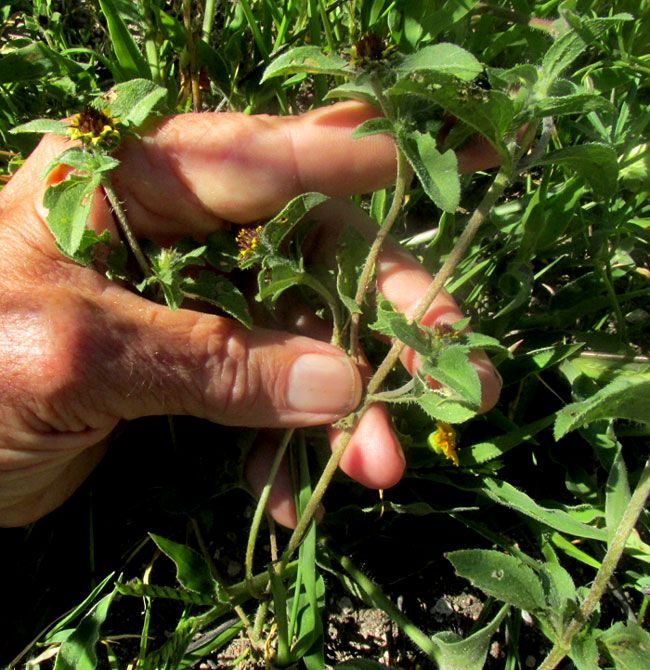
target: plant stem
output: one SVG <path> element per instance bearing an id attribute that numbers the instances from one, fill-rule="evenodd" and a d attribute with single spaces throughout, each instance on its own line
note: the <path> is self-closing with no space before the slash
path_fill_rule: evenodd
<path id="1" fill-rule="evenodd" d="M 407 161 L 402 151 L 396 145 L 397 169 L 396 184 L 390 209 L 387 213 L 368 253 L 358 285 L 354 301 L 360 308 L 365 295 L 373 272 L 384 241 L 397 218 L 401 209 L 410 179 L 410 174 L 407 167 Z M 360 313 L 352 314 L 350 333 L 350 350 L 353 358 L 358 358 L 359 352 L 358 332 L 360 319 Z"/>
<path id="2" fill-rule="evenodd" d="M 217 1 L 218 0 L 206 0 L 205 3 L 203 20 L 201 32 L 201 39 L 207 44 L 209 44 Z"/>
<path id="3" fill-rule="evenodd" d="M 147 277 L 151 276 L 149 265 L 132 230 L 129 223 L 124 209 L 115 190 L 110 177 L 104 176 L 101 180 L 101 184 L 112 208 L 116 216 L 121 229 L 131 250 L 144 276 Z"/>
<path id="4" fill-rule="evenodd" d="M 264 487 L 259 497 L 251 525 L 247 545 L 245 561 L 245 579 L 252 595 L 258 596 L 253 583 L 253 559 L 255 546 L 261 522 L 272 486 L 284 454 L 293 434 L 293 429 L 286 430 L 283 438 L 278 448 Z"/>
<path id="5" fill-rule="evenodd" d="M 191 0 L 183 0 L 183 18 L 186 35 L 186 47 L 189 58 L 189 71 L 191 88 L 194 111 L 200 112 L 200 94 L 197 68 L 196 47 L 192 26 L 191 9 Z"/>
<path id="6" fill-rule="evenodd" d="M 537 670 L 553 670 L 564 658 L 570 650 L 573 637 L 580 631 L 593 612 L 602 597 L 624 551 L 627 540 L 644 508 L 650 492 L 650 458 L 646 463 L 637 486 L 628 504 L 611 541 L 610 545 L 588 593 L 583 602 L 577 615 L 567 627 L 560 639 L 556 642 L 546 658 Z"/>
<path id="7" fill-rule="evenodd" d="M 490 211 L 510 181 L 511 167 L 505 164 L 497 174 L 493 182 L 480 203 L 470 218 L 468 223 L 448 257 L 436 275 L 414 313 L 409 319 L 409 323 L 417 322 L 422 318 L 444 286 L 447 280 L 460 261 Z M 367 394 L 375 394 L 379 387 L 395 364 L 406 346 L 403 342 L 396 340 L 385 358 L 369 382 L 367 388 Z"/>
<path id="8" fill-rule="evenodd" d="M 280 572 L 302 540 L 304 534 L 308 529 L 315 512 L 334 474 L 351 438 L 354 429 L 367 409 L 372 403 L 371 397 L 378 389 L 395 364 L 406 345 L 400 341 L 396 341 L 381 364 L 368 383 L 366 394 L 361 406 L 356 412 L 343 419 L 341 423 L 347 424 L 322 473 L 309 501 L 305 507 L 291 536 L 278 568 Z M 508 161 L 500 170 L 479 205 L 472 215 L 465 229 L 413 314 L 409 320 L 411 323 L 419 321 L 428 310 L 467 249 L 479 228 L 509 182 L 512 171 L 513 161 Z"/>

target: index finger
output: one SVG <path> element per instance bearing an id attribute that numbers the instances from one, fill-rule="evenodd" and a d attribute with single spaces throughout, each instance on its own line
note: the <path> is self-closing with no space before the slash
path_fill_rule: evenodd
<path id="1" fill-rule="evenodd" d="M 122 164 L 113 172 L 113 180 L 120 197 L 125 201 L 130 220 L 139 235 L 171 235 L 210 232 L 227 221 L 244 224 L 275 215 L 290 199 L 304 192 L 317 191 L 333 197 L 341 197 L 383 188 L 394 180 L 396 167 L 395 146 L 388 135 L 373 135 L 358 139 L 351 139 L 352 130 L 362 122 L 379 114 L 373 107 L 353 100 L 318 109 L 296 117 L 253 116 L 237 113 L 184 114 L 163 120 L 140 141 L 128 140 L 116 153 Z"/>

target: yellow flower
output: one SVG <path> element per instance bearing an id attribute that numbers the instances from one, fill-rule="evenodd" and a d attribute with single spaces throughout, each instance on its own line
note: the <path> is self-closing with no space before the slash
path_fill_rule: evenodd
<path id="1" fill-rule="evenodd" d="M 452 425 L 443 421 L 436 420 L 437 430 L 429 435 L 427 442 L 430 448 L 439 454 L 443 455 L 448 459 L 452 461 L 456 467 L 459 467 L 459 461 L 456 449 L 456 433 Z"/>
<path id="2" fill-rule="evenodd" d="M 247 227 L 241 228 L 237 234 L 235 240 L 240 249 L 238 257 L 240 261 L 244 260 L 258 245 L 258 241 L 259 235 L 263 228 L 263 224 L 254 229 Z"/>
<path id="3" fill-rule="evenodd" d="M 107 110 L 100 111 L 87 105 L 83 111 L 74 115 L 71 119 L 67 133 L 72 139 L 78 139 L 85 145 L 91 144 L 96 147 L 101 141 L 107 143 L 120 138 L 120 133 L 116 126 L 119 122 L 119 119 L 115 117 L 110 117 Z"/>

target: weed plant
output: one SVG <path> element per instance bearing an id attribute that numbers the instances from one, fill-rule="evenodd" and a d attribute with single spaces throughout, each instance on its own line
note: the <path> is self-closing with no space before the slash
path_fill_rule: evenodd
<path id="1" fill-rule="evenodd" d="M 224 500 L 238 487 L 238 450 L 254 439 L 252 431 L 229 432 L 237 448 L 219 455 L 218 473 L 164 522 L 165 535 L 143 526 L 134 551 L 99 580 L 84 600 L 4 659 L 10 667 L 177 669 L 209 661 L 226 668 L 222 652 L 237 637 L 245 639 L 235 666 L 374 669 L 384 650 L 332 655 L 326 593 L 334 587 L 386 614 L 410 647 L 384 661 L 401 668 L 526 668 L 522 648 L 536 650 L 539 667 L 646 669 L 650 658 L 650 636 L 644 623 L 650 591 L 647 498 L 650 491 L 650 337 L 650 151 L 648 147 L 650 47 L 650 5 L 644 0 L 608 4 L 594 0 L 536 3 L 415 0 L 243 0 L 219 3 L 106 0 L 83 2 L 38 0 L 3 3 L 0 61 L 0 125 L 6 181 L 34 145 L 39 131 L 68 135 L 81 141 L 57 160 L 80 170 L 45 194 L 50 228 L 62 253 L 86 265 L 108 238 L 85 229 L 91 194 L 102 185 L 128 240 L 109 257 L 109 273 L 175 309 L 187 298 L 205 300 L 248 325 L 252 323 L 243 294 L 212 267 L 255 275 L 258 300 L 272 310 L 283 291 L 298 288 L 333 322 L 332 342 L 353 354 L 363 347 L 376 367 L 359 409 L 339 423 L 345 436 L 325 464 L 314 457 L 324 439 L 312 430 L 280 435 L 278 457 L 288 451 L 294 472 L 299 525 L 289 537 L 270 525 L 269 550 L 261 539 L 270 479 L 251 517 L 249 538 L 227 546 L 220 534 Z M 357 127 L 356 136 L 385 133 L 394 137 L 398 170 L 394 187 L 357 200 L 378 224 L 370 245 L 351 229 L 339 237 L 336 271 L 323 275 L 301 255 L 311 209 L 326 198 L 313 192 L 301 195 L 237 246 L 236 236 L 219 233 L 201 244 L 185 239 L 163 250 L 134 237 L 111 184 L 112 151 L 123 136 L 136 133 L 152 115 L 195 110 L 291 113 L 349 98 L 370 102 L 384 114 Z M 362 547 L 377 534 L 402 540 L 409 533 L 429 533 L 428 562 L 446 561 L 482 597 L 482 613 L 469 630 L 445 630 L 431 612 L 414 622 L 392 598 L 390 581 L 371 580 L 374 567 Z M 370 403 L 379 399 L 389 403 L 409 462 L 404 482 L 377 499 L 333 477 L 353 426 Z M 436 279 L 409 321 L 372 292 L 372 275 L 379 248 L 389 232 L 422 260 Z M 443 286 L 458 296 L 472 317 L 473 334 L 460 322 L 444 332 L 417 323 Z M 475 347 L 491 351 L 504 383 L 498 406 L 479 417 L 480 383 L 466 356 Z M 454 150 L 480 132 L 500 156 L 501 167 L 459 178 Z M 419 352 L 423 373 L 409 382 L 395 365 L 405 345 Z M 221 577 L 220 554 L 240 555 L 244 573 L 239 581 Z M 201 446 L 183 443 L 183 421 L 174 424 L 176 448 L 184 454 Z M 457 526 L 463 542 L 447 542 L 435 529 Z M 143 604 L 136 620 L 119 614 L 132 598 Z M 330 513 L 319 527 L 312 520 L 324 495 Z M 397 580 L 407 572 L 407 558 L 395 553 Z M 386 335 L 392 345 L 372 343 L 371 330 Z M 432 391 L 425 374 L 444 385 Z M 136 645 L 120 647 L 125 636 L 135 637 Z M 176 576 L 156 566 L 166 559 Z M 501 639 L 502 654 L 487 655 Z"/>

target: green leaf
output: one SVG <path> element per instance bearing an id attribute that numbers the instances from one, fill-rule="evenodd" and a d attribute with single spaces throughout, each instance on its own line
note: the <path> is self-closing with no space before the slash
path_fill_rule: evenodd
<path id="1" fill-rule="evenodd" d="M 221 272 L 227 273 L 239 266 L 239 248 L 232 232 L 223 230 L 213 232 L 207 237 L 206 242 L 207 249 L 204 255 L 205 260 L 212 266 Z"/>
<path id="2" fill-rule="evenodd" d="M 594 635 L 591 630 L 582 630 L 571 639 L 571 648 L 568 655 L 576 667 L 576 670 L 593 670 L 599 667 L 599 661 L 600 655 Z"/>
<path id="3" fill-rule="evenodd" d="M 393 67 L 398 72 L 409 74 L 425 71 L 457 78 L 463 81 L 470 81 L 479 75 L 482 71 L 482 66 L 472 54 L 458 46 L 450 43 L 439 43 L 421 48 L 414 53 L 406 56 Z"/>
<path id="4" fill-rule="evenodd" d="M 476 410 L 467 406 L 460 398 L 455 397 L 451 397 L 441 391 L 432 391 L 415 399 L 417 403 L 431 418 L 454 424 L 463 422 L 477 415 Z"/>
<path id="5" fill-rule="evenodd" d="M 260 247 L 276 252 L 284 239 L 303 218 L 310 210 L 328 200 L 328 196 L 312 192 L 303 194 L 291 200 L 287 206 L 275 217 L 265 225 L 259 236 L 259 241 Z"/>
<path id="6" fill-rule="evenodd" d="M 387 119 L 383 117 L 377 117 L 366 120 L 355 128 L 351 135 L 352 139 L 357 139 L 371 135 L 380 134 L 394 135 L 394 131 L 393 124 Z"/>
<path id="7" fill-rule="evenodd" d="M 175 542 L 149 532 L 151 538 L 162 552 L 172 559 L 176 566 L 178 580 L 182 586 L 189 590 L 208 595 L 217 595 L 217 585 L 211 575 L 210 570 L 204 558 L 190 547 Z"/>
<path id="8" fill-rule="evenodd" d="M 492 597 L 529 612 L 534 613 L 544 609 L 545 605 L 544 593 L 540 579 L 530 567 L 517 558 L 492 550 L 484 550 L 472 549 L 449 552 L 446 556 L 452 563 L 458 575 L 470 580 L 472 584 Z"/>
<path id="9" fill-rule="evenodd" d="M 326 100 L 342 98 L 358 100 L 372 105 L 379 108 L 380 106 L 375 93 L 371 85 L 366 78 L 360 76 L 353 81 L 347 82 L 336 87 L 328 91 L 324 99 Z"/>
<path id="10" fill-rule="evenodd" d="M 608 538 L 608 546 L 609 546 L 615 533 L 619 526 L 631 497 L 630 489 L 626 466 L 622 454 L 622 447 L 619 445 L 617 453 L 608 475 L 606 490 L 606 504 L 605 509 L 606 523 Z"/>
<path id="11" fill-rule="evenodd" d="M 541 506 L 528 495 L 506 482 L 492 477 L 484 477 L 479 487 L 482 493 L 494 501 L 506 506 L 534 519 L 539 522 L 561 532 L 579 537 L 594 539 L 603 541 L 607 536 L 604 530 L 592 527 L 575 519 L 565 511 L 558 509 L 551 509 Z"/>
<path id="12" fill-rule="evenodd" d="M 559 411 L 554 428 L 554 436 L 557 441 L 569 432 L 590 423 L 601 419 L 620 418 L 643 423 L 650 423 L 650 374 L 639 374 L 622 376 L 615 379 L 588 399 L 567 405 Z"/>
<path id="13" fill-rule="evenodd" d="M 619 166 L 616 152 L 609 146 L 599 143 L 586 144 L 563 148 L 549 153 L 536 160 L 534 164 L 539 166 L 555 164 L 564 165 L 574 170 L 588 182 L 594 194 L 598 196 L 607 197 L 613 195 L 616 191 Z"/>
<path id="14" fill-rule="evenodd" d="M 197 279 L 191 278 L 184 278 L 181 285 L 181 289 L 186 297 L 197 298 L 213 304 L 229 314 L 248 328 L 252 328 L 253 324 L 246 300 L 240 290 L 225 277 L 206 271 L 202 271 Z"/>
<path id="15" fill-rule="evenodd" d="M 450 150 L 442 154 L 437 150 L 435 137 L 415 131 L 408 134 L 400 131 L 397 136 L 398 144 L 417 175 L 426 193 L 436 205 L 445 211 L 454 212 L 458 206 L 460 198 L 460 181 L 458 175 L 457 161 L 455 153 Z"/>
<path id="16" fill-rule="evenodd" d="M 591 111 L 607 109 L 611 109 L 611 103 L 605 98 L 599 95 L 590 93 L 580 93 L 576 94 L 554 97 L 548 97 L 534 103 L 532 107 L 532 114 L 533 118 L 541 118 L 549 116 L 554 116 L 574 114 L 585 114 Z"/>
<path id="17" fill-rule="evenodd" d="M 118 118 L 121 124 L 136 127 L 142 125 L 156 109 L 160 108 L 167 95 L 168 90 L 147 79 L 138 78 L 121 83 L 113 87 L 102 99 L 110 111 L 110 115 Z"/>
<path id="18" fill-rule="evenodd" d="M 55 166 L 60 165 L 67 165 L 79 171 L 94 175 L 112 170 L 119 165 L 119 161 L 107 155 L 100 152 L 91 152 L 79 147 L 73 147 L 65 151 L 61 154 L 50 161 L 42 171 L 40 178 L 44 179 Z"/>
<path id="19" fill-rule="evenodd" d="M 581 21 L 579 26 L 575 27 L 557 39 L 544 55 L 541 66 L 541 75 L 536 87 L 540 97 L 545 97 L 548 90 L 571 63 L 591 44 L 610 27 L 633 18 L 628 14 L 618 14 L 611 17 L 593 19 Z"/>
<path id="20" fill-rule="evenodd" d="M 0 84 L 30 81 L 38 79 L 45 79 L 49 76 L 61 76 L 80 72 L 82 68 L 78 63 L 59 54 L 41 42 L 36 41 L 27 46 L 20 48 L 0 57 Z"/>
<path id="21" fill-rule="evenodd" d="M 49 210 L 46 220 L 58 246 L 64 254 L 74 259 L 80 247 L 95 191 L 100 181 L 100 177 L 72 174 L 65 180 L 47 188 L 43 201 L 44 206 Z"/>
<path id="22" fill-rule="evenodd" d="M 391 94 L 410 94 L 435 102 L 468 126 L 486 137 L 504 160 L 508 159 L 509 153 L 503 138 L 511 128 L 514 116 L 514 104 L 505 93 L 497 90 L 485 91 L 472 86 L 466 86 L 466 91 L 461 87 L 446 85 L 441 86 L 427 73 L 417 75 L 413 80 L 401 79 L 387 92 Z"/>
<path id="23" fill-rule="evenodd" d="M 10 130 L 11 133 L 39 133 L 59 135 L 66 135 L 69 128 L 69 124 L 63 120 L 43 119 L 37 119 L 15 127 Z"/>
<path id="24" fill-rule="evenodd" d="M 151 75 L 148 65 L 120 14 L 117 4 L 114 0 L 99 0 L 100 7 L 106 19 L 114 52 L 124 80 L 140 78 L 150 79 Z"/>
<path id="25" fill-rule="evenodd" d="M 626 624 L 618 622 L 600 636 L 598 642 L 605 647 L 606 652 L 614 661 L 616 670 L 646 670 L 650 656 L 650 634 L 635 622 Z"/>
<path id="26" fill-rule="evenodd" d="M 366 240 L 358 230 L 351 226 L 345 226 L 340 233 L 337 244 L 336 259 L 338 268 L 337 277 L 337 291 L 340 299 L 351 314 L 361 312 L 355 301 L 359 276 L 369 251 L 369 246 Z"/>
<path id="27" fill-rule="evenodd" d="M 395 311 L 391 303 L 382 296 L 377 304 L 377 321 L 370 325 L 370 329 L 387 336 L 398 339 L 425 357 L 431 355 L 431 345 L 428 339 L 422 332 L 419 326 L 415 323 L 409 323 L 405 315 L 400 312 Z"/>
<path id="28" fill-rule="evenodd" d="M 262 78 L 261 83 L 273 77 L 299 73 L 310 73 L 349 76 L 355 72 L 350 69 L 347 61 L 334 54 L 324 54 L 318 46 L 302 46 L 293 49 L 275 59 L 266 69 Z"/>
<path id="29" fill-rule="evenodd" d="M 193 604 L 204 605 L 215 605 L 215 599 L 213 595 L 182 589 L 165 586 L 146 584 L 138 580 L 125 583 L 118 583 L 116 586 L 117 591 L 123 595 L 139 597 L 160 598 L 176 600 Z"/>
<path id="30" fill-rule="evenodd" d="M 555 413 L 494 438 L 465 447 L 459 453 L 460 466 L 467 467 L 478 465 L 499 457 L 528 440 L 545 428 L 551 425 L 555 418 Z"/>
<path id="31" fill-rule="evenodd" d="M 576 603 L 577 597 L 575 585 L 571 576 L 559 563 L 546 562 L 539 567 L 539 574 L 545 594 L 547 604 L 553 610 L 559 613 L 565 612 Z"/>
<path id="32" fill-rule="evenodd" d="M 108 610 L 116 592 L 113 591 L 98 602 L 89 613 L 85 615 L 77 627 L 60 647 L 53 670 L 94 670 L 97 666 L 97 656 L 95 648 L 100 636 L 100 629 L 106 618 Z"/>
<path id="33" fill-rule="evenodd" d="M 469 404 L 478 410 L 481 400 L 481 384 L 476 369 L 468 359 L 467 354 L 452 346 L 440 354 L 434 361 L 425 360 L 422 367 L 422 373 L 430 376 L 437 381 L 456 392 Z"/>
<path id="34" fill-rule="evenodd" d="M 480 670 L 484 667 L 491 639 L 508 612 L 510 606 L 504 605 L 489 624 L 463 639 L 454 632 L 448 631 L 440 632 L 433 635 L 433 639 L 439 649 L 439 653 L 436 657 L 436 662 L 439 670 Z"/>

